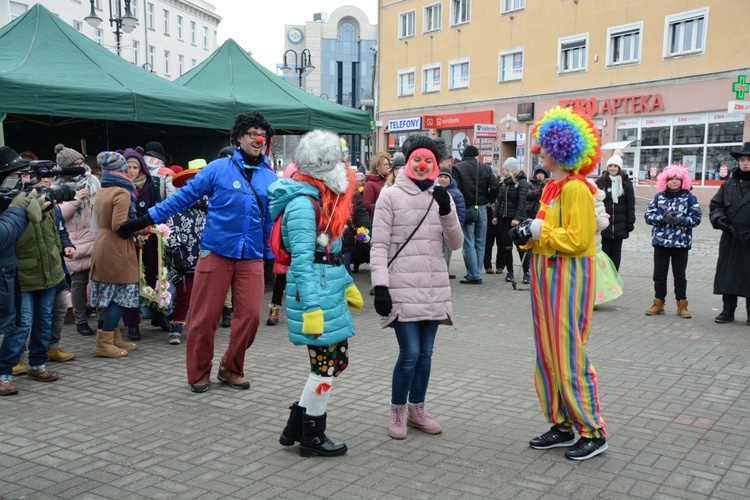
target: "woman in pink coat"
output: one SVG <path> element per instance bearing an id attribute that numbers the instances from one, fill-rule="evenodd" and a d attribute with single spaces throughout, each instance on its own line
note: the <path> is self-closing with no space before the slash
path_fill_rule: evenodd
<path id="1" fill-rule="evenodd" d="M 452 324 L 451 292 L 448 273 L 443 253 L 443 244 L 454 251 L 463 247 L 463 235 L 453 201 L 444 187 L 434 184 L 439 172 L 439 161 L 445 156 L 443 144 L 422 136 L 413 136 L 406 141 L 403 147 L 406 164 L 393 186 L 381 193 L 374 216 L 371 249 L 372 284 L 374 289 L 376 311 L 381 315 L 382 327 L 393 326 L 399 345 L 399 356 L 393 371 L 389 434 L 393 439 L 406 439 L 407 425 L 432 435 L 442 432 L 440 425 L 424 412 L 424 402 L 430 375 L 432 351 L 439 324 Z"/>

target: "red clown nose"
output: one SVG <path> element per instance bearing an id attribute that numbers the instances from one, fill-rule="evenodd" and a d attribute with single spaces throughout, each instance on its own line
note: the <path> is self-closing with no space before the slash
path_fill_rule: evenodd
<path id="1" fill-rule="evenodd" d="M 261 145 L 265 142 L 265 138 L 261 136 L 256 136 L 254 141 L 255 141 L 256 144 Z"/>
<path id="2" fill-rule="evenodd" d="M 423 161 L 420 161 L 417 165 L 417 170 L 421 172 L 425 172 L 428 170 L 428 166 L 427 162 Z"/>

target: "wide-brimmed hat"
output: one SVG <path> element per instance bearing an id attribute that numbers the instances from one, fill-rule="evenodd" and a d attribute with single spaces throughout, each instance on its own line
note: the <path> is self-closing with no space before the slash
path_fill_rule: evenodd
<path id="1" fill-rule="evenodd" d="M 733 158 L 737 160 L 739 160 L 741 156 L 750 156 L 750 142 L 745 142 L 741 150 L 737 152 L 732 152 L 730 153 Z"/>
<path id="2" fill-rule="evenodd" d="M 15 150 L 7 146 L 2 146 L 0 149 L 0 174 L 9 174 L 29 165 L 29 161 L 21 158 Z"/>
<path id="3" fill-rule="evenodd" d="M 172 178 L 172 183 L 174 187 L 179 188 L 183 187 L 187 181 L 191 179 L 202 169 L 207 165 L 205 159 L 193 159 L 188 164 L 188 168 L 180 172 L 175 174 Z"/>

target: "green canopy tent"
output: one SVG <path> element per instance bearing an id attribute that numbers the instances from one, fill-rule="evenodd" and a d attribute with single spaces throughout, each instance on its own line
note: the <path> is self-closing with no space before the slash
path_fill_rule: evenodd
<path id="1" fill-rule="evenodd" d="M 206 137 L 210 143 L 211 159 L 221 143 L 226 144 L 226 131 L 231 128 L 235 114 L 235 106 L 231 100 L 194 91 L 161 78 L 121 58 L 84 36 L 41 5 L 36 4 L 27 12 L 0 30 L 0 120 L 6 115 L 5 131 L 9 144 L 16 149 L 35 149 L 41 156 L 49 158 L 55 141 L 65 141 L 72 147 L 85 148 L 86 143 L 93 154 L 103 149 L 123 147 L 151 140 L 163 140 L 173 136 Z M 190 143 L 194 140 L 182 138 L 181 143 Z"/>
<path id="2" fill-rule="evenodd" d="M 233 100 L 236 104 L 238 112 L 254 109 L 260 110 L 279 133 L 301 133 L 317 128 L 323 128 L 342 134 L 360 134 L 365 135 L 370 133 L 370 116 L 367 112 L 330 102 L 299 89 L 283 80 L 259 64 L 251 57 L 233 40 L 229 39 L 207 59 L 174 82 L 191 89 L 216 96 Z"/>

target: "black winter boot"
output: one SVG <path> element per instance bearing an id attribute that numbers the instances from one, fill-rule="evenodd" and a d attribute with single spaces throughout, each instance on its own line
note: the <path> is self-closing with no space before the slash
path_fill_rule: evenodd
<path id="1" fill-rule="evenodd" d="M 132 341 L 139 341 L 141 340 L 141 336 L 138 324 L 134 326 L 129 326 L 128 329 L 128 339 Z"/>
<path id="2" fill-rule="evenodd" d="M 316 455 L 326 457 L 333 457 L 342 455 L 346 453 L 348 449 L 346 444 L 342 442 L 340 443 L 330 441 L 325 435 L 326 421 L 326 414 L 319 416 L 311 416 L 304 413 L 303 418 L 302 435 L 299 453 L 301 457 L 308 457 Z"/>
<path id="3" fill-rule="evenodd" d="M 719 315 L 715 319 L 715 323 L 727 323 L 735 321 L 734 310 L 723 309 Z"/>
<path id="4" fill-rule="evenodd" d="M 152 326 L 160 328 L 162 331 L 169 332 L 171 331 L 171 325 L 169 321 L 164 314 L 155 307 L 151 306 L 150 308 L 152 313 L 151 324 Z"/>
<path id="5" fill-rule="evenodd" d="M 296 442 L 300 442 L 302 437 L 302 426 L 305 409 L 298 405 L 298 401 L 289 407 L 291 411 L 286 426 L 282 432 L 279 441 L 282 446 L 291 446 Z"/>

